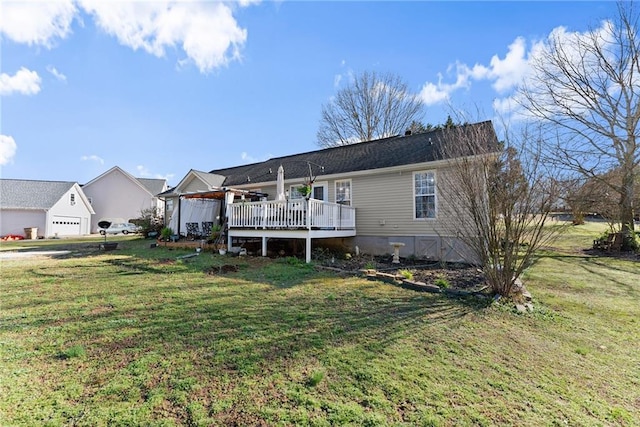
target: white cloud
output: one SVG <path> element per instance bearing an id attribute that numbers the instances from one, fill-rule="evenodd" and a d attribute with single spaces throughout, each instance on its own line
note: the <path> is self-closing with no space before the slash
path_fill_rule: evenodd
<path id="1" fill-rule="evenodd" d="M 544 47 L 544 42 L 533 42 L 528 50 L 527 41 L 522 37 L 517 37 L 507 48 L 506 54 L 502 58 L 497 54 L 491 57 L 488 65 L 476 64 L 471 67 L 463 63 L 455 63 L 448 67 L 446 76 L 453 76 L 455 82 L 451 83 L 445 82 L 445 77 L 439 73 L 437 82 L 425 82 L 420 94 L 426 105 L 430 105 L 447 102 L 454 93 L 462 89 L 470 89 L 473 82 L 487 81 L 501 98 L 495 100 L 493 104 L 497 112 L 505 113 L 509 108 L 515 108 L 518 104 L 511 94 L 527 77 L 531 71 L 531 62 Z M 553 30 L 551 34 L 562 29 L 558 28 Z"/>
<path id="2" fill-rule="evenodd" d="M 449 93 L 438 85 L 428 82 L 421 88 L 420 97 L 425 105 L 429 106 L 435 104 L 443 102 L 449 99 Z"/>
<path id="3" fill-rule="evenodd" d="M 423 86 L 420 94 L 426 105 L 448 102 L 453 93 L 462 89 L 469 89 L 473 82 L 489 82 L 498 96 L 493 102 L 494 111 L 499 115 L 517 120 L 531 118 L 522 106 L 523 101 L 516 89 L 523 84 L 535 88 L 535 79 L 531 78 L 534 72 L 532 64 L 541 61 L 553 43 L 559 43 L 571 63 L 582 63 L 591 68 L 587 71 L 588 75 L 595 76 L 599 73 L 597 61 L 590 57 L 582 58 L 579 47 L 588 40 L 590 32 L 569 31 L 564 27 L 555 27 L 545 39 L 528 42 L 524 37 L 518 37 L 507 47 L 505 55 L 501 57 L 497 54 L 491 57 L 488 64 L 476 64 L 472 67 L 459 63 L 449 66 L 446 75 L 455 81 L 448 84 L 440 73 L 437 82 L 426 82 Z M 601 40 L 605 53 L 612 36 L 612 23 L 604 20 L 600 27 L 595 29 L 596 39 Z M 573 96 L 570 92 L 565 94 L 567 101 Z M 581 107 L 577 104 L 571 107 L 577 109 Z M 541 64 L 549 69 L 552 65 Z M 609 90 L 618 90 L 615 85 Z"/>
<path id="4" fill-rule="evenodd" d="M 104 160 L 100 157 L 96 155 L 85 155 L 81 157 L 82 162 L 83 161 L 94 161 L 99 163 L 102 165 L 104 164 Z"/>
<path id="5" fill-rule="evenodd" d="M 149 171 L 145 166 L 141 165 L 137 165 L 136 168 L 137 172 L 139 177 L 148 178 L 146 177 L 151 177 L 151 173 Z"/>
<path id="6" fill-rule="evenodd" d="M 136 50 L 140 49 L 159 57 L 165 57 L 167 50 L 180 49 L 187 58 L 178 61 L 179 65 L 192 61 L 202 73 L 227 65 L 231 61 L 240 59 L 240 52 L 247 38 L 247 30 L 240 27 L 233 14 L 234 8 L 247 7 L 260 1 L 254 0 L 243 0 L 225 3 L 220 1 L 203 2 L 176 0 L 138 1 L 68 0 L 49 0 L 45 1 L 3 1 L 0 19 L 0 35 L 15 42 L 51 48 L 55 39 L 65 39 L 70 33 L 73 20 L 80 17 L 80 9 L 92 16 L 99 28 L 113 36 L 122 44 Z"/>
<path id="7" fill-rule="evenodd" d="M 354 70 L 349 67 L 347 67 L 345 71 L 334 75 L 334 88 L 338 88 L 342 82 L 343 79 L 347 79 L 348 82 L 353 83 L 355 80 L 355 74 Z M 346 65 L 346 60 L 342 60 L 339 67 L 344 68 Z"/>
<path id="8" fill-rule="evenodd" d="M 269 159 L 273 157 L 274 157 L 274 155 L 270 153 L 266 155 L 261 158 L 254 157 L 250 155 L 246 152 L 242 152 L 240 156 L 242 160 L 246 162 L 247 163 L 252 163 L 261 162 Z"/>
<path id="9" fill-rule="evenodd" d="M 247 162 L 248 163 L 254 163 L 259 161 L 258 159 L 251 156 L 246 152 L 242 152 L 240 157 L 241 157 L 242 160 Z"/>
<path id="10" fill-rule="evenodd" d="M 0 95 L 4 96 L 16 93 L 27 95 L 32 95 L 37 94 L 40 90 L 41 79 L 37 72 L 29 70 L 23 67 L 12 76 L 5 73 L 0 74 Z"/>
<path id="11" fill-rule="evenodd" d="M 64 82 L 66 82 L 67 78 L 65 75 L 60 72 L 54 67 L 50 65 L 46 68 L 49 73 L 50 73 L 58 80 Z"/>
<path id="12" fill-rule="evenodd" d="M 170 181 L 176 175 L 173 173 L 168 173 L 163 175 L 161 174 L 155 173 L 151 173 L 147 167 L 143 165 L 137 165 L 136 168 L 137 172 L 137 176 L 141 178 L 147 178 L 164 179 L 168 181 Z"/>
<path id="13" fill-rule="evenodd" d="M 519 37 L 508 47 L 508 51 L 503 60 L 496 55 L 491 58 L 489 70 L 487 77 L 494 80 L 493 86 L 496 91 L 503 93 L 514 88 L 521 83 L 523 79 L 529 71 L 529 64 L 526 49 L 526 42 L 523 37 Z"/>
<path id="14" fill-rule="evenodd" d="M 31 45 L 40 45 L 50 48 L 54 39 L 64 39 L 71 31 L 71 24 L 77 11 L 72 0 L 51 0 L 49 1 L 3 1 L 1 6 L 2 12 L 0 16 L 0 33 L 5 37 L 15 42 Z"/>
<path id="15" fill-rule="evenodd" d="M 98 26 L 118 40 L 122 44 L 135 50 L 140 49 L 159 57 L 165 57 L 167 49 L 181 48 L 187 57 L 187 61 L 193 62 L 201 72 L 205 73 L 219 67 L 227 65 L 230 61 L 240 59 L 240 51 L 247 38 L 247 29 L 240 28 L 232 13 L 231 5 L 220 2 L 190 2 L 168 1 L 140 2 L 107 2 L 96 0 L 78 0 L 81 7 L 93 16 Z M 235 5 L 245 6 L 253 2 L 243 1 Z"/>
<path id="16" fill-rule="evenodd" d="M 429 82 L 425 83 L 422 88 L 420 94 L 421 99 L 427 106 L 448 101 L 452 93 L 459 89 L 469 87 L 469 76 L 472 75 L 475 69 L 469 69 L 466 65 L 457 63 L 453 66 L 450 66 L 448 72 L 455 67 L 457 76 L 455 82 L 450 84 L 442 82 L 444 76 L 438 75 L 438 81 L 436 84 Z"/>
<path id="17" fill-rule="evenodd" d="M 4 165 L 10 163 L 13 159 L 17 150 L 17 145 L 13 137 L 5 135 L 0 135 L 0 165 Z"/>

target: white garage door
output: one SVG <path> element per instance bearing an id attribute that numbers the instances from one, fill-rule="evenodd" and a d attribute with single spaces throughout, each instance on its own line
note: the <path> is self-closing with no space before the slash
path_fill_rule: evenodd
<path id="1" fill-rule="evenodd" d="M 81 233 L 80 217 L 53 216 L 52 233 L 54 235 L 64 236 L 67 235 L 80 235 Z"/>

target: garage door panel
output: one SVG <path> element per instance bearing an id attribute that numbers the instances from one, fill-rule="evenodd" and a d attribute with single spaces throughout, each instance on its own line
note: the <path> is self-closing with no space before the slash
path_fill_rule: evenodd
<path id="1" fill-rule="evenodd" d="M 81 217 L 75 217 L 53 216 L 52 225 L 52 234 L 61 236 L 65 235 L 81 235 Z"/>

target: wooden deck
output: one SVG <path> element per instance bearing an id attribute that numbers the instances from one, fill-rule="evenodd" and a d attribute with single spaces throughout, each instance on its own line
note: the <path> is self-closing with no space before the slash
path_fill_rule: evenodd
<path id="1" fill-rule="evenodd" d="M 289 238 L 306 239 L 306 261 L 311 262 L 311 239 L 343 237 L 351 237 L 356 235 L 355 208 L 349 206 L 312 199 L 308 200 L 290 200 L 247 202 L 236 203 L 228 205 L 228 245 L 231 246 L 232 238 L 262 238 L 262 254 L 266 257 L 266 243 L 269 238 Z"/>

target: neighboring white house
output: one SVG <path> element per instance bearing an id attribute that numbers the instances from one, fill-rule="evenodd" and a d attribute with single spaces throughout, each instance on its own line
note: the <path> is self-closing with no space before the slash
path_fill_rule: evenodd
<path id="1" fill-rule="evenodd" d="M 88 198 L 95 212 L 91 225 L 91 232 L 97 232 L 98 222 L 102 220 L 125 222 L 140 217 L 143 210 L 151 208 L 157 208 L 159 214 L 163 216 L 164 204 L 156 195 L 165 191 L 169 188 L 165 179 L 158 179 L 136 178 L 119 167 L 115 166 L 81 187 Z"/>
<path id="2" fill-rule="evenodd" d="M 25 235 L 25 228 L 37 228 L 37 237 L 72 236 L 85 235 L 90 233 L 91 216 L 95 213 L 78 182 L 43 181 L 6 179 L 0 179 L 0 235 Z"/>

